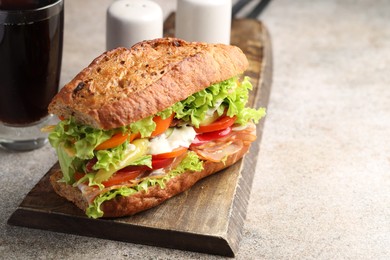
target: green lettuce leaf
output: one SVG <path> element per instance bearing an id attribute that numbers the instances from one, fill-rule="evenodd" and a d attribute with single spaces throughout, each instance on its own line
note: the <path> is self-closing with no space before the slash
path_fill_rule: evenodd
<path id="1" fill-rule="evenodd" d="M 236 123 L 243 125 L 247 123 L 248 121 L 252 120 L 256 123 L 258 123 L 260 119 L 266 115 L 266 110 L 263 108 L 256 109 L 245 107 L 248 101 L 249 95 L 249 90 L 252 90 L 252 85 L 249 79 L 249 77 L 245 77 L 243 81 L 241 82 L 241 86 L 236 88 L 234 92 L 229 95 L 225 100 L 227 104 L 228 110 L 226 115 L 231 116 L 237 115 L 237 119 Z"/>
<path id="2" fill-rule="evenodd" d="M 195 152 L 189 152 L 187 155 L 175 169 L 171 171 L 167 174 L 161 177 L 157 178 L 150 177 L 146 178 L 139 184 L 133 187 L 123 187 L 116 189 L 111 190 L 105 193 L 99 195 L 89 206 L 86 211 L 87 216 L 93 218 L 97 218 L 102 217 L 104 213 L 100 207 L 104 202 L 112 199 L 118 196 L 130 196 L 140 191 L 147 191 L 151 187 L 158 184 L 161 188 L 165 188 L 165 183 L 170 179 L 178 175 L 187 171 L 199 172 L 199 171 L 203 170 L 203 164 Z"/>
<path id="3" fill-rule="evenodd" d="M 66 181 L 64 182 L 69 183 L 74 180 L 73 178 L 75 170 L 72 164 L 73 160 L 75 157 L 70 155 L 64 148 L 62 143 L 62 145 L 58 145 L 56 148 L 56 152 L 58 157 L 58 159 L 61 169 L 63 173 L 63 181 Z"/>
<path id="4" fill-rule="evenodd" d="M 118 164 L 123 160 L 129 145 L 129 142 L 126 141 L 125 143 L 114 148 L 107 150 L 100 150 L 95 152 L 97 160 L 95 164 L 92 168 L 96 171 L 100 169 L 109 170 L 109 168 Z M 146 165 L 151 168 L 151 155 L 145 155 L 128 164 L 129 165 Z"/>
<path id="5" fill-rule="evenodd" d="M 134 161 L 127 165 L 130 166 L 145 165 L 149 167 L 150 168 L 152 168 L 152 155 L 145 155 L 143 156 L 138 159 Z"/>
<path id="6" fill-rule="evenodd" d="M 93 167 L 91 168 L 94 170 L 104 169 L 107 170 L 112 166 L 118 164 L 121 160 L 122 162 L 125 153 L 124 152 L 127 148 L 129 144 L 129 142 L 128 142 L 123 143 L 123 144 L 111 149 L 95 151 L 95 156 L 96 154 L 97 161 Z"/>
<path id="7" fill-rule="evenodd" d="M 153 116 L 148 116 L 150 117 L 145 118 L 133 123 L 129 126 L 132 133 L 140 133 L 142 138 L 147 137 L 149 137 L 154 130 L 155 130 L 156 126 L 155 122 L 153 120 Z"/>
<path id="8" fill-rule="evenodd" d="M 69 184 L 70 184 L 74 182 L 74 173 L 81 168 L 83 164 L 83 160 L 80 159 L 75 156 L 74 157 L 74 152 L 71 148 L 67 147 L 66 148 L 64 143 L 59 143 L 57 147 L 56 148 L 56 152 L 58 156 L 58 160 L 63 174 L 62 182 L 63 181 Z"/>
<path id="9" fill-rule="evenodd" d="M 204 120 L 209 109 L 215 109 L 219 115 L 223 114 L 227 107 L 227 116 L 237 116 L 237 120 L 236 123 L 243 125 L 252 120 L 257 123 L 265 114 L 265 109 L 263 108 L 258 109 L 246 108 L 245 106 L 248 101 L 249 90 L 251 90 L 252 86 L 249 80 L 249 77 L 245 77 L 241 83 L 238 81 L 238 77 L 235 77 L 212 85 L 207 88 L 196 93 L 184 100 L 173 105 L 172 109 L 176 114 L 176 118 L 182 119 L 185 121 L 191 122 L 195 127 L 199 127 L 199 124 Z"/>
<path id="10" fill-rule="evenodd" d="M 66 146 L 70 146 L 74 147 L 75 155 L 76 156 L 81 159 L 90 159 L 94 157 L 94 148 L 101 143 L 109 139 L 113 135 L 114 131 L 112 130 L 104 131 L 106 130 L 96 129 L 88 126 L 82 125 L 77 124 L 72 117 L 58 123 L 54 131 L 51 132 L 48 137 L 51 145 L 55 148 L 59 146 L 60 143 L 64 143 Z"/>
<path id="11" fill-rule="evenodd" d="M 160 118 L 165 119 L 171 116 L 172 112 L 173 112 L 172 107 L 170 107 L 166 109 L 157 113 L 156 115 L 162 117 Z"/>

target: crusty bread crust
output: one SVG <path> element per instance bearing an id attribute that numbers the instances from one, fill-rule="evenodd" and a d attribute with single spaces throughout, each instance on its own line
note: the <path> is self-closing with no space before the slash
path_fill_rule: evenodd
<path id="1" fill-rule="evenodd" d="M 242 149 L 229 156 L 225 162 L 213 162 L 207 161 L 203 163 L 204 169 L 200 172 L 186 172 L 171 179 L 166 183 L 166 187 L 162 190 L 158 184 L 149 188 L 147 192 L 143 191 L 127 197 L 119 196 L 109 201 L 104 202 L 101 207 L 104 212 L 104 217 L 114 217 L 129 216 L 156 206 L 162 203 L 168 199 L 190 188 L 201 179 L 230 166 L 235 163 L 245 155 L 251 145 L 244 145 Z M 50 176 L 50 181 L 56 193 L 72 202 L 84 211 L 85 211 L 88 206 L 88 202 L 83 197 L 81 192 L 78 188 L 59 181 L 62 177 L 62 172 L 59 170 Z"/>
<path id="2" fill-rule="evenodd" d="M 65 118 L 73 116 L 79 123 L 101 129 L 110 129 L 123 126 L 155 114 L 199 91 L 213 84 L 243 73 L 248 66 L 247 58 L 238 47 L 220 44 L 209 44 L 194 42 L 190 43 L 176 38 L 162 38 L 138 43 L 129 49 L 123 48 L 118 48 L 104 53 L 93 61 L 88 67 L 84 69 L 72 80 L 60 90 L 49 106 L 49 112 Z"/>

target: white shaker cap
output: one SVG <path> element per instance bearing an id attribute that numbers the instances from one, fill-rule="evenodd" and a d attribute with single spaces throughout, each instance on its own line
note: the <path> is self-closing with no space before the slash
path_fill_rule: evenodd
<path id="1" fill-rule="evenodd" d="M 106 33 L 106 49 L 109 50 L 119 47 L 126 47 L 128 48 L 137 43 L 144 40 L 148 40 L 162 37 L 163 33 L 163 13 L 161 7 L 155 2 L 148 0 L 116 0 L 107 8 Z"/>
<path id="2" fill-rule="evenodd" d="M 189 41 L 198 41 L 212 43 L 219 43 L 230 44 L 231 21 L 232 1 L 230 0 L 177 0 L 177 7 L 175 27 L 175 31 L 176 37 Z"/>

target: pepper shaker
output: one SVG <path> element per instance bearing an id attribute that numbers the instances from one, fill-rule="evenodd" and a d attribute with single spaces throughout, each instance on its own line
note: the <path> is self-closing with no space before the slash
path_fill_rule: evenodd
<path id="1" fill-rule="evenodd" d="M 212 43 L 219 43 L 230 44 L 231 20 L 232 0 L 178 0 L 177 5 L 176 21 L 175 26 L 176 37 L 189 41 L 198 41 Z"/>
<path id="2" fill-rule="evenodd" d="M 155 2 L 147 0 L 116 0 L 107 8 L 106 33 L 106 49 L 109 50 L 119 47 L 130 47 L 136 43 L 144 40 L 148 40 L 162 37 L 163 33 L 163 15 L 161 7 Z"/>

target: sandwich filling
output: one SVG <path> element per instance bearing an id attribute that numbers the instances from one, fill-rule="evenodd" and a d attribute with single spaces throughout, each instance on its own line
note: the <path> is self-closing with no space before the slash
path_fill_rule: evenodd
<path id="1" fill-rule="evenodd" d="M 100 207 L 105 201 L 110 200 L 118 196 L 129 196 L 141 191 L 147 191 L 150 187 L 158 185 L 163 189 L 168 180 L 185 172 L 198 172 L 202 170 L 204 161 L 223 162 L 231 155 L 235 153 L 256 139 L 256 130 L 255 125 L 265 114 L 265 108 L 255 109 L 244 107 L 248 101 L 248 92 L 253 88 L 247 76 L 241 81 L 238 76 L 218 83 L 214 84 L 203 90 L 196 93 L 156 114 L 119 128 L 108 130 L 96 129 L 89 126 L 78 124 L 74 118 L 70 117 L 59 122 L 51 131 L 49 135 L 49 141 L 56 150 L 63 175 L 62 181 L 79 188 L 89 205 L 86 212 L 89 217 L 96 218 L 102 217 L 104 213 Z"/>

